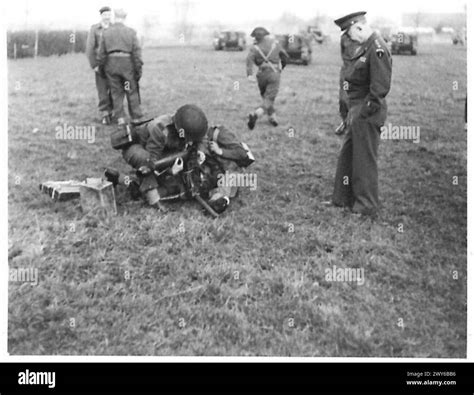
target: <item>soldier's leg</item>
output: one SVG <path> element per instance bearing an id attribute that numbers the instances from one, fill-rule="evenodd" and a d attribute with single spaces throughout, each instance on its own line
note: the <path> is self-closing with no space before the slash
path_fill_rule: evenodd
<path id="1" fill-rule="evenodd" d="M 126 162 L 136 169 L 138 169 L 142 166 L 147 166 L 149 162 L 150 157 L 150 153 L 144 149 L 140 144 L 135 144 L 122 151 L 122 155 Z M 143 196 L 145 196 L 147 200 L 150 205 L 154 205 L 158 203 L 160 198 L 158 191 L 158 183 L 155 176 L 153 172 L 141 178 L 140 183 L 140 187 L 139 189 Z"/>
<path id="2" fill-rule="evenodd" d="M 138 89 L 138 84 L 135 78 L 132 62 L 129 58 L 122 58 L 122 75 L 125 81 L 126 86 L 125 91 L 127 97 L 127 101 L 129 113 L 132 119 L 140 119 L 143 115 L 141 110 Z"/>
<path id="3" fill-rule="evenodd" d="M 264 115 L 266 111 L 265 110 L 262 103 L 262 105 L 248 115 L 248 125 L 249 129 L 253 129 L 258 118 Z M 259 72 L 256 77 L 257 79 L 258 87 L 262 98 L 263 100 L 267 87 L 267 76 L 265 72 Z"/>
<path id="4" fill-rule="evenodd" d="M 119 122 L 124 123 L 125 115 L 123 104 L 124 97 L 125 95 L 123 81 L 121 75 L 117 71 L 117 67 L 115 63 L 115 59 L 108 62 L 105 69 L 106 74 L 112 97 L 113 107 L 113 111 L 115 116 Z"/>
<path id="5" fill-rule="evenodd" d="M 111 96 L 108 81 L 106 75 L 99 73 L 95 73 L 95 78 L 99 101 L 98 108 L 100 112 L 102 117 L 108 117 L 112 114 L 113 108 Z"/>
<path id="6" fill-rule="evenodd" d="M 351 125 L 353 136 L 353 163 L 352 161 L 353 171 L 352 186 L 354 198 L 353 212 L 369 215 L 376 215 L 379 208 L 378 187 L 378 172 L 377 165 L 378 147 L 380 139 L 380 127 L 366 119 L 356 118 Z"/>
<path id="7" fill-rule="evenodd" d="M 280 73 L 273 72 L 269 77 L 268 80 L 267 88 L 264 95 L 264 100 L 263 105 L 265 110 L 268 115 L 270 123 L 274 126 L 278 126 L 274 105 L 277 95 L 279 91 L 280 83 Z"/>
<path id="8" fill-rule="evenodd" d="M 342 207 L 352 207 L 354 201 L 352 189 L 352 172 L 353 150 L 353 145 L 351 129 L 349 129 L 344 138 L 339 155 L 337 165 L 335 179 L 332 201 L 334 205 Z"/>

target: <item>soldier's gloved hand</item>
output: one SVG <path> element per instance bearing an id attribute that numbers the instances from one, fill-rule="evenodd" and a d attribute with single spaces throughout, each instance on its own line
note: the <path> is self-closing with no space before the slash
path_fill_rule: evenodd
<path id="1" fill-rule="evenodd" d="M 211 141 L 209 144 L 209 150 L 222 157 L 223 151 L 215 141 Z"/>
<path id="2" fill-rule="evenodd" d="M 198 150 L 197 153 L 198 159 L 197 157 L 197 162 L 200 167 L 204 162 L 206 160 L 206 156 L 204 152 Z"/>
<path id="3" fill-rule="evenodd" d="M 184 166 L 182 158 L 177 158 L 174 163 L 170 170 L 172 175 L 175 175 L 181 172 L 182 171 Z"/>
<path id="4" fill-rule="evenodd" d="M 254 75 L 250 75 L 247 77 L 248 81 L 249 81 L 253 83 L 256 82 L 256 77 Z"/>

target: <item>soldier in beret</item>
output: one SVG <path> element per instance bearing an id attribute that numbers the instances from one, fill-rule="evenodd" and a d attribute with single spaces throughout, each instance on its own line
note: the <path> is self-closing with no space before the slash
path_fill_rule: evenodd
<path id="1" fill-rule="evenodd" d="M 86 55 L 89 61 L 91 67 L 95 72 L 95 81 L 99 99 L 98 108 L 101 115 L 103 124 L 110 124 L 113 107 L 111 94 L 106 75 L 102 67 L 98 67 L 98 50 L 103 31 L 109 27 L 111 23 L 111 7 L 102 7 L 99 11 L 101 18 L 100 22 L 91 26 L 87 39 L 86 48 Z"/>
<path id="2" fill-rule="evenodd" d="M 115 23 L 103 32 L 99 48 L 98 57 L 98 61 L 99 65 L 104 67 L 111 90 L 114 109 L 114 114 L 119 124 L 125 124 L 125 115 L 123 102 L 126 95 L 127 99 L 129 114 L 133 122 L 138 122 L 143 116 L 140 106 L 139 88 L 138 83 L 142 75 L 142 68 L 143 64 L 141 50 L 135 30 L 125 25 L 126 12 L 120 8 L 114 11 L 115 19 Z"/>
<path id="3" fill-rule="evenodd" d="M 377 156 L 381 130 L 387 115 L 387 107 L 385 98 L 391 88 L 392 61 L 391 54 L 384 40 L 370 28 L 365 19 L 365 12 L 357 12 L 346 16 L 335 21 L 342 31 L 347 33 L 350 38 L 361 45 L 345 68 L 343 78 L 344 89 L 347 93 L 349 102 L 349 110 L 347 116 L 347 126 L 348 130 L 345 136 L 338 160 L 332 201 L 334 205 L 352 208 L 353 212 L 365 215 L 376 216 L 379 209 Z"/>
<path id="4" fill-rule="evenodd" d="M 262 27 L 257 27 L 252 31 L 251 36 L 255 38 L 255 43 L 250 49 L 247 58 L 247 77 L 252 83 L 255 79 L 253 72 L 253 66 L 255 65 L 259 68 L 256 77 L 261 96 L 263 100 L 262 105 L 248 115 L 248 126 L 251 131 L 255 126 L 257 119 L 267 113 L 270 124 L 274 126 L 278 125 L 274 107 L 274 102 L 279 91 L 281 72 L 285 66 L 289 57 L 287 53 L 275 39 L 269 36 L 268 30 Z"/>
<path id="5" fill-rule="evenodd" d="M 180 152 L 190 145 L 196 145 L 200 170 L 202 176 L 201 191 L 205 192 L 209 205 L 218 213 L 222 212 L 230 205 L 230 199 L 236 196 L 238 187 L 218 182 L 221 175 L 237 173 L 254 162 L 254 158 L 247 145 L 239 141 L 233 133 L 223 126 L 209 125 L 205 113 L 196 105 L 188 104 L 181 107 L 173 114 L 166 114 L 158 117 L 139 126 L 133 127 L 133 143 L 122 151 L 123 156 L 127 163 L 136 169 L 154 167 L 149 161 L 155 161 Z M 164 173 L 157 177 L 155 172 L 150 172 L 141 178 L 139 188 L 149 205 L 164 210 L 160 199 L 174 195 L 178 195 L 183 192 L 183 185 L 179 175 L 183 169 L 183 163 L 177 158 L 173 165 Z M 112 177 L 110 181 L 117 183 Z"/>

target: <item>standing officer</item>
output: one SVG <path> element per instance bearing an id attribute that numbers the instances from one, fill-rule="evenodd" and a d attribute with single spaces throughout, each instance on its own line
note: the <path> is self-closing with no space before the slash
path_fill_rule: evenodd
<path id="1" fill-rule="evenodd" d="M 274 102 L 278 93 L 280 82 L 281 71 L 286 65 L 289 56 L 277 41 L 273 38 L 269 37 L 269 33 L 264 27 L 257 27 L 252 31 L 251 36 L 255 38 L 255 43 L 250 49 L 247 59 L 247 78 L 252 82 L 256 79 L 253 75 L 253 64 L 259 67 L 256 77 L 261 96 L 263 100 L 263 104 L 248 116 L 248 126 L 251 131 L 255 126 L 257 119 L 266 113 L 268 115 L 269 121 L 273 126 L 277 126 L 278 122 L 275 115 Z"/>
<path id="2" fill-rule="evenodd" d="M 127 13 L 121 9 L 114 10 L 115 19 L 115 23 L 103 32 L 99 50 L 98 59 L 99 65 L 104 66 L 111 90 L 115 115 L 119 124 L 125 124 L 125 114 L 123 106 L 124 95 L 126 96 L 129 110 L 129 114 L 133 122 L 137 122 L 143 117 L 140 107 L 140 99 L 138 82 L 141 78 L 143 62 L 141 56 L 141 48 L 138 42 L 136 31 L 133 29 L 124 25 L 124 23 Z"/>
<path id="3" fill-rule="evenodd" d="M 360 45 L 359 43 L 353 40 L 348 36 L 347 31 L 346 31 L 341 35 L 340 42 L 341 52 L 341 56 L 343 63 L 340 70 L 339 87 L 339 111 L 342 121 L 340 125 L 336 130 L 336 134 L 341 135 L 345 133 L 346 129 L 346 120 L 349 109 L 349 101 L 347 93 L 345 89 L 344 78 L 345 72 L 351 60 L 355 54 Z"/>
<path id="4" fill-rule="evenodd" d="M 335 21 L 342 31 L 346 31 L 351 39 L 360 43 L 361 47 L 352 58 L 344 72 L 344 85 L 349 101 L 349 111 L 347 115 L 347 123 L 348 131 L 344 138 L 337 165 L 333 198 L 333 204 L 337 206 L 346 206 L 352 208 L 352 212 L 368 215 L 375 216 L 379 210 L 378 187 L 377 154 L 380 137 L 380 129 L 386 120 L 387 110 L 385 98 L 390 89 L 391 83 L 392 62 L 391 55 L 384 40 L 370 28 L 365 19 L 366 12 L 357 12 L 346 16 Z"/>
<path id="5" fill-rule="evenodd" d="M 95 79 L 99 100 L 98 108 L 101 114 L 103 124 L 110 124 L 113 107 L 111 94 L 106 75 L 102 67 L 98 67 L 97 55 L 103 31 L 108 28 L 109 28 L 111 20 L 111 7 L 103 7 L 99 10 L 101 18 L 101 22 L 91 26 L 87 39 L 86 52 L 91 68 L 95 71 Z"/>

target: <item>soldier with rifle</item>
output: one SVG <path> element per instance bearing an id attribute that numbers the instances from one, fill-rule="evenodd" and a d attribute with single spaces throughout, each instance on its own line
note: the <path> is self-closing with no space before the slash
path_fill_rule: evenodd
<path id="1" fill-rule="evenodd" d="M 124 98 L 126 95 L 128 104 L 129 114 L 133 122 L 139 122 L 143 116 L 140 106 L 139 86 L 138 84 L 142 74 L 142 69 L 143 63 L 141 53 L 141 48 L 138 41 L 136 31 L 124 24 L 126 14 L 124 10 L 119 9 L 114 11 L 115 19 L 115 23 L 103 32 L 99 46 L 98 57 L 98 67 L 104 67 L 111 91 L 113 103 L 114 113 L 118 124 L 125 124 L 125 115 L 123 105 Z"/>
<path id="2" fill-rule="evenodd" d="M 237 190 L 236 186 L 218 185 L 219 174 L 227 172 L 237 172 L 253 163 L 254 159 L 248 147 L 238 141 L 235 135 L 222 126 L 209 126 L 206 116 L 200 108 L 190 103 L 181 107 L 172 115 L 163 115 L 135 126 L 120 125 L 112 137 L 112 146 L 117 149 L 122 149 L 123 158 L 137 170 L 136 186 L 139 192 L 150 205 L 166 212 L 161 202 L 176 199 L 196 199 L 211 215 L 216 216 L 230 205 L 230 199 L 236 196 Z M 106 172 L 106 177 L 115 184 L 124 179 L 115 171 L 109 168 Z"/>

